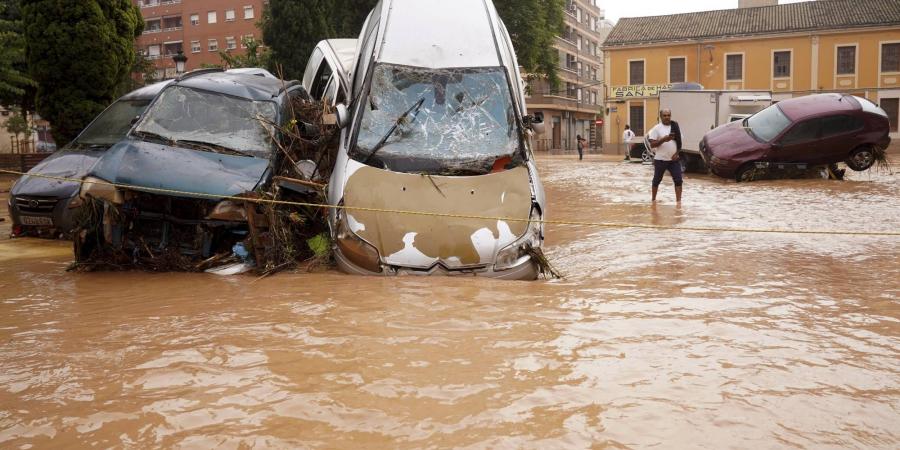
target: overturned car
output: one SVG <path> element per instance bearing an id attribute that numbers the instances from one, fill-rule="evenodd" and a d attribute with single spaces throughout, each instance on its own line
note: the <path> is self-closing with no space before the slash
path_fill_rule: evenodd
<path id="1" fill-rule="evenodd" d="M 150 106 L 126 139 L 107 150 L 83 180 L 79 196 L 84 202 L 75 235 L 76 264 L 138 265 L 151 270 L 201 270 L 228 258 L 254 256 L 259 260 L 263 249 L 274 247 L 269 229 L 278 218 L 254 201 L 265 193 L 276 175 L 283 157 L 278 148 L 279 133 L 293 120 L 292 101 L 309 97 L 298 82 L 287 83 L 275 78 L 208 70 L 186 74 L 165 88 Z"/>
<path id="2" fill-rule="evenodd" d="M 490 0 L 441 1 L 384 0 L 371 12 L 359 38 L 357 59 L 349 81 L 351 103 L 348 114 L 341 114 L 343 105 L 337 105 L 339 122 L 343 127 L 337 159 L 328 189 L 328 203 L 337 207 L 328 216 L 338 267 L 347 273 L 375 275 L 418 274 L 476 275 L 507 279 L 535 279 L 542 268 L 540 251 L 543 239 L 544 192 L 534 163 L 528 135 L 537 120 L 526 115 L 523 85 L 510 37 Z M 340 58 L 313 57 L 306 74 L 336 73 L 341 67 L 320 67 Z M 326 78 L 311 76 L 313 83 Z"/>

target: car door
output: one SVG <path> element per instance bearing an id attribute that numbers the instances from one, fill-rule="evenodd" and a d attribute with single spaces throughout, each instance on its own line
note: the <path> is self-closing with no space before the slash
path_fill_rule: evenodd
<path id="1" fill-rule="evenodd" d="M 813 118 L 796 123 L 783 133 L 781 137 L 776 140 L 776 144 L 773 148 L 771 154 L 771 160 L 778 162 L 801 162 L 816 163 L 822 159 L 822 154 L 820 144 L 822 129 L 822 118 Z"/>
<path id="2" fill-rule="evenodd" d="M 822 135 L 820 147 L 823 154 L 823 158 L 826 158 L 828 163 L 844 161 L 849 154 L 858 144 L 858 134 L 864 127 L 864 122 L 861 117 L 847 114 L 842 114 L 823 118 Z"/>

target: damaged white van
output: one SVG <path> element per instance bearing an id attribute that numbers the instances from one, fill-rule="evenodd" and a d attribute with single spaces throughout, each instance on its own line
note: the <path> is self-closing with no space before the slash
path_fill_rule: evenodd
<path id="1" fill-rule="evenodd" d="M 345 207 L 331 211 L 330 222 L 339 267 L 347 273 L 375 275 L 419 274 L 474 275 L 506 279 L 536 279 L 540 268 L 545 197 L 533 159 L 528 136 L 539 120 L 526 116 L 523 85 L 510 37 L 490 0 L 382 0 L 369 15 L 358 41 L 347 107 L 337 105 L 339 124 L 343 127 L 337 162 L 328 187 L 328 202 Z M 326 64 L 335 58 L 311 58 L 312 65 Z M 320 72 L 318 67 L 307 67 L 307 74 Z M 425 214 L 403 214 L 396 211 L 413 211 Z"/>

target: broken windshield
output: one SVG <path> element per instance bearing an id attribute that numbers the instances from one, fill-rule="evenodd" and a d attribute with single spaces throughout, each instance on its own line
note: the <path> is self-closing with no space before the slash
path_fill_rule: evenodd
<path id="1" fill-rule="evenodd" d="M 114 103 L 93 121 L 76 139 L 75 147 L 84 146 L 111 146 L 122 139 L 131 127 L 135 118 L 141 115 L 149 103 L 150 99 L 141 99 L 137 100 L 120 100 Z"/>
<path id="2" fill-rule="evenodd" d="M 505 156 L 513 156 L 520 147 L 518 127 L 504 68 L 429 69 L 380 64 L 374 68 L 370 93 L 364 101 L 358 137 L 352 156 L 361 163 L 377 160 L 391 169 L 390 162 L 405 159 L 421 161 L 424 166 L 434 167 L 436 162 L 443 169 L 462 168 L 469 165 L 490 167 L 494 161 Z M 416 167 L 405 167 L 411 171 L 416 171 Z"/>
<path id="3" fill-rule="evenodd" d="M 274 102 L 248 100 L 217 93 L 197 90 L 180 86 L 173 86 L 162 92 L 159 98 L 150 108 L 134 131 L 139 134 L 158 135 L 172 142 L 180 141 L 211 144 L 209 148 L 222 147 L 257 157 L 268 157 L 272 149 L 270 135 L 272 124 L 276 119 L 276 106 Z M 197 145 L 191 148 L 204 148 Z"/>

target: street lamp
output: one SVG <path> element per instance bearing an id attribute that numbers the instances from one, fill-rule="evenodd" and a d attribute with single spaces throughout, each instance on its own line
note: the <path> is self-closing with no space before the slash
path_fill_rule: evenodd
<path id="1" fill-rule="evenodd" d="M 185 71 L 185 66 L 188 59 L 184 54 L 180 49 L 172 58 L 176 66 L 176 76 L 183 74 Z"/>

